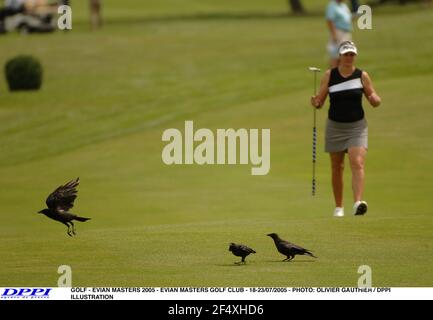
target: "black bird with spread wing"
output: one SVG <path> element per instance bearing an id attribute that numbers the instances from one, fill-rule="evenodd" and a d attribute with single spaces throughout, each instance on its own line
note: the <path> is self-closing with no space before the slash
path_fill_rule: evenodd
<path id="1" fill-rule="evenodd" d="M 89 218 L 80 217 L 68 211 L 73 207 L 75 198 L 77 197 L 77 192 L 76 188 L 79 184 L 79 178 L 75 179 L 77 180 L 73 180 L 64 185 L 58 187 L 55 191 L 50 194 L 46 200 L 47 209 L 44 209 L 38 212 L 39 213 L 43 214 L 52 219 L 60 222 L 67 226 L 68 228 L 67 234 L 70 236 L 75 235 L 75 227 L 72 221 L 75 220 L 82 222 L 84 222 L 91 219 Z"/>
<path id="2" fill-rule="evenodd" d="M 246 263 L 245 260 L 245 259 L 248 255 L 252 253 L 257 253 L 254 250 L 244 245 L 240 244 L 231 243 L 229 247 L 229 251 L 231 251 L 234 255 L 242 258 L 240 262 L 235 263 L 235 264 Z"/>
<path id="3" fill-rule="evenodd" d="M 310 251 L 311 250 L 306 249 L 282 239 L 275 233 L 271 233 L 266 236 L 270 236 L 274 241 L 276 247 L 279 252 L 287 257 L 287 258 L 282 261 L 288 261 L 292 260 L 295 256 L 296 255 L 304 255 L 306 254 L 312 257 L 317 258 L 317 257 L 313 255 Z"/>

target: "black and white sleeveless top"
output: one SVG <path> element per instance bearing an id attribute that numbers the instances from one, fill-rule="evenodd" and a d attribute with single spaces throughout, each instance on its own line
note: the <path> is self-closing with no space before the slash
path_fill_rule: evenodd
<path id="1" fill-rule="evenodd" d="M 353 122 L 361 120 L 364 118 L 364 111 L 362 105 L 363 85 L 361 80 L 362 70 L 356 68 L 354 72 L 347 78 L 342 77 L 337 68 L 331 70 L 330 78 L 328 86 L 328 90 L 330 98 L 330 107 L 328 113 L 328 118 L 334 121 L 341 122 Z"/>

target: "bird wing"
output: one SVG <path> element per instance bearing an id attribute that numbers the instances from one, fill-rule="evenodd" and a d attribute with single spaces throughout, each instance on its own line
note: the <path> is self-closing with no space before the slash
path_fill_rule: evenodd
<path id="1" fill-rule="evenodd" d="M 303 248 L 292 243 L 288 241 L 282 240 L 279 243 L 279 245 L 283 248 L 285 248 L 291 250 L 304 250 Z"/>
<path id="2" fill-rule="evenodd" d="M 76 188 L 79 184 L 79 178 L 75 179 L 77 180 L 72 180 L 64 185 L 60 186 L 49 195 L 46 200 L 46 203 L 49 209 L 55 210 L 61 212 L 66 211 L 72 208 L 74 204 L 74 200 L 75 200 L 77 196 L 77 192 Z"/>
<path id="3" fill-rule="evenodd" d="M 286 241 L 288 245 L 289 245 L 292 250 L 296 250 L 300 252 L 303 252 L 308 251 L 308 250 L 302 247 L 292 243 Z"/>
<path id="4" fill-rule="evenodd" d="M 239 248 L 243 251 L 250 253 L 254 253 L 256 252 L 252 249 L 244 245 L 239 245 Z"/>
<path id="5" fill-rule="evenodd" d="M 278 242 L 278 246 L 282 248 L 289 249 L 290 249 L 294 246 L 289 242 L 284 240 L 282 240 Z"/>

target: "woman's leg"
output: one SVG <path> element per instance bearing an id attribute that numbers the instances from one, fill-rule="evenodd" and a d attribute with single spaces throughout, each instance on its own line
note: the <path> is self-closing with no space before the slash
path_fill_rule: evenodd
<path id="1" fill-rule="evenodd" d="M 345 152 L 332 152 L 330 153 L 332 172 L 332 184 L 336 207 L 343 207 L 343 178 L 344 166 L 344 162 Z"/>
<path id="2" fill-rule="evenodd" d="M 352 188 L 353 192 L 354 202 L 361 201 L 364 189 L 365 174 L 364 169 L 365 159 L 367 151 L 364 147 L 351 147 L 348 151 L 350 164 L 352 172 Z"/>

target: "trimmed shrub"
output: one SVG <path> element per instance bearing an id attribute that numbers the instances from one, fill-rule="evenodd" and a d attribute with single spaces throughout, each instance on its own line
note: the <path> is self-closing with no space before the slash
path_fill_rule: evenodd
<path id="1" fill-rule="evenodd" d="M 39 61 L 35 58 L 31 56 L 22 55 L 14 58 L 8 61 L 5 66 L 5 73 L 9 88 L 10 91 L 25 90 L 37 90 L 41 88 L 42 82 L 42 76 L 43 72 L 42 67 Z"/>

